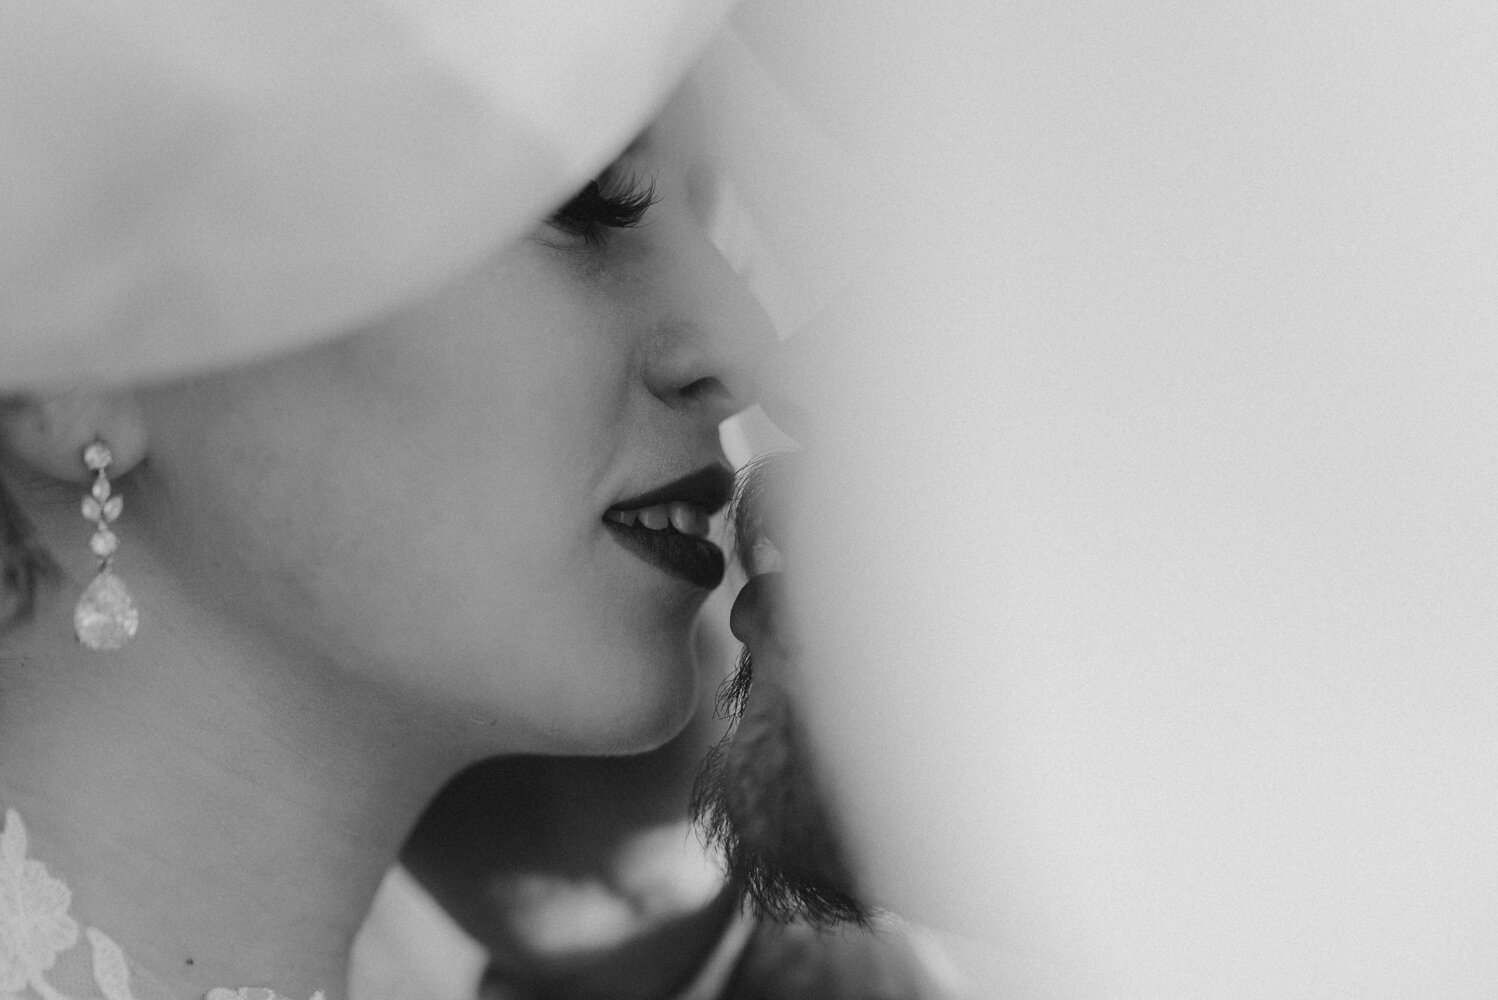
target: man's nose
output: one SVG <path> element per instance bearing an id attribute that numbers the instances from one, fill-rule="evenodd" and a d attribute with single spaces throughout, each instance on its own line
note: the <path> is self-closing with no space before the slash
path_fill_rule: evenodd
<path id="1" fill-rule="evenodd" d="M 711 242 L 698 230 L 673 242 L 667 280 L 671 308 L 662 314 L 647 342 L 646 381 L 652 393 L 672 408 L 691 411 L 716 424 L 755 402 L 756 374 L 776 340 L 770 320 L 741 277 L 731 268 Z"/>
<path id="2" fill-rule="evenodd" d="M 782 638 L 775 628 L 775 616 L 778 608 L 783 605 L 784 582 L 780 573 L 764 573 L 751 578 L 741 590 L 732 607 L 730 618 L 730 629 L 736 639 L 751 647 L 751 654 L 760 655 L 782 651 Z"/>

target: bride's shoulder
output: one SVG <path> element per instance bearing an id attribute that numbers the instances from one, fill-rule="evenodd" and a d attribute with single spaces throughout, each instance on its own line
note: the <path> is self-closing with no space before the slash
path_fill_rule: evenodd
<path id="1" fill-rule="evenodd" d="M 6 808 L 0 834 L 0 1000 L 174 1000 L 171 991 L 141 970 L 134 970 L 122 948 L 103 930 L 80 923 L 72 914 L 73 895 L 66 882 L 31 854 L 28 832 L 18 810 Z M 203 1000 L 285 1000 L 270 989 L 255 987 L 211 990 Z M 311 1000 L 322 1000 L 321 992 Z"/>

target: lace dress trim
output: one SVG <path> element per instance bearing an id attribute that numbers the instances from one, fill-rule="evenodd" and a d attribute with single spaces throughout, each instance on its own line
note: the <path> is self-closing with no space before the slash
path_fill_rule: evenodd
<path id="1" fill-rule="evenodd" d="M 93 986 L 102 1000 L 139 1000 L 132 991 L 130 965 L 120 946 L 98 928 L 81 926 L 69 913 L 73 894 L 67 885 L 49 872 L 42 862 L 29 858 L 27 830 L 15 809 L 7 809 L 0 837 L 0 1000 L 86 1000 L 58 989 L 49 978 L 60 958 L 81 958 L 73 949 L 78 945 L 81 930 L 89 945 Z M 268 988 L 217 988 L 208 992 L 203 1000 L 286 1000 Z M 320 990 L 310 1000 L 325 1000 Z"/>

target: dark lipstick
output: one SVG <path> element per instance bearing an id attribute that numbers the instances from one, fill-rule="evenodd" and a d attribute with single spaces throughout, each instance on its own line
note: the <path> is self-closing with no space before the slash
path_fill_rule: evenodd
<path id="1" fill-rule="evenodd" d="M 617 541 L 630 552 L 656 568 L 704 589 L 712 589 L 720 584 L 725 573 L 726 561 L 721 549 L 706 538 L 680 532 L 670 525 L 655 531 L 638 523 L 626 524 L 605 516 L 603 523 Z M 725 466 L 716 465 L 703 468 L 665 485 L 626 499 L 610 508 L 611 513 L 628 512 L 678 503 L 691 505 L 704 515 L 711 515 L 726 506 L 732 492 L 733 474 Z"/>

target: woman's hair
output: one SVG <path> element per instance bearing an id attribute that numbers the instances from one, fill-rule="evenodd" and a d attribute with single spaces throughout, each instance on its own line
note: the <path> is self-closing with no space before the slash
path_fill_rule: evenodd
<path id="1" fill-rule="evenodd" d="M 40 586 L 53 582 L 61 575 L 55 562 L 36 537 L 33 527 L 1 475 L 0 478 L 0 632 L 33 614 Z"/>

